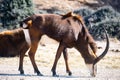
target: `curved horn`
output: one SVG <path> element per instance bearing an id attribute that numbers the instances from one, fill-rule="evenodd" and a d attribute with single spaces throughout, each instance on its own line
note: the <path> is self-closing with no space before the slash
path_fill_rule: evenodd
<path id="1" fill-rule="evenodd" d="M 106 42 L 106 47 L 102 54 L 98 57 L 96 58 L 93 64 L 94 65 L 104 57 L 107 53 L 109 49 L 109 37 L 105 28 L 103 26 L 103 28 L 105 32 L 106 38 L 107 44 Z"/>

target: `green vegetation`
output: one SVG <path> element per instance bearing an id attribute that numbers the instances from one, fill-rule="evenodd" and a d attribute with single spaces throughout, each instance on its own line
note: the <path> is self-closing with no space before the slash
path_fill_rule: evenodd
<path id="1" fill-rule="evenodd" d="M 94 37 L 95 39 L 99 39 L 104 38 L 104 33 L 103 35 L 104 31 L 102 31 L 102 27 L 105 27 L 107 31 L 108 32 L 110 37 L 115 37 L 119 39 L 120 41 L 120 13 L 116 12 L 113 8 L 109 6 L 104 6 L 106 7 L 102 7 L 97 10 L 93 12 L 92 10 L 85 8 L 87 9 L 83 11 L 87 14 L 90 14 L 86 16 L 83 16 L 85 21 L 85 23 L 88 28 L 90 32 Z M 81 13 L 83 12 L 80 12 L 77 14 L 82 15 Z M 78 10 L 81 11 L 83 10 Z M 75 10 L 74 12 L 76 12 Z"/>
<path id="2" fill-rule="evenodd" d="M 0 3 L 0 22 L 1 24 L 0 29 L 2 27 L 3 28 L 12 29 L 18 27 L 16 26 L 18 22 L 25 18 L 27 16 L 33 14 L 33 9 L 32 0 L 1 0 Z"/>

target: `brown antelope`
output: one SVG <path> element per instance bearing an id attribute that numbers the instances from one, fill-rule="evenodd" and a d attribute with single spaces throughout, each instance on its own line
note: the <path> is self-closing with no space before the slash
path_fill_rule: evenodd
<path id="1" fill-rule="evenodd" d="M 21 74 L 24 74 L 23 67 L 23 59 L 25 55 L 25 54 L 29 48 L 28 42 L 27 44 L 29 38 L 25 37 L 27 35 L 25 33 L 28 31 L 25 31 L 21 28 L 18 29 L 12 30 L 8 30 L 1 32 L 0 33 L 0 57 L 10 57 L 19 56 L 20 55 L 19 69 Z"/>
<path id="2" fill-rule="evenodd" d="M 53 76 L 57 76 L 56 71 L 56 66 L 58 61 L 60 57 L 62 52 L 63 52 L 65 60 L 66 66 L 66 70 L 69 74 L 70 75 L 72 74 L 69 68 L 68 63 L 67 54 L 66 50 L 67 48 L 71 48 L 73 47 L 77 49 L 81 54 L 86 64 L 91 66 L 90 67 L 91 75 L 94 76 L 96 75 L 96 63 L 103 58 L 106 54 L 109 48 L 109 39 L 105 29 L 104 29 L 106 34 L 107 42 L 106 48 L 103 53 L 99 56 L 97 57 L 96 53 L 97 49 L 96 43 L 95 42 L 93 38 L 88 31 L 85 25 L 84 26 L 84 21 L 83 21 L 81 16 L 74 14 L 71 12 L 69 13 L 64 15 L 50 14 L 36 14 L 29 17 L 23 20 L 20 24 L 20 26 L 26 28 L 24 29 L 29 29 L 29 31 L 31 42 L 31 47 L 29 53 L 30 58 L 35 71 L 38 75 L 42 75 L 38 69 L 37 65 L 36 65 L 34 57 L 35 57 L 35 53 L 38 46 L 38 43 L 41 38 L 44 34 L 57 41 L 60 42 L 56 55 L 54 63 L 52 69 Z"/>

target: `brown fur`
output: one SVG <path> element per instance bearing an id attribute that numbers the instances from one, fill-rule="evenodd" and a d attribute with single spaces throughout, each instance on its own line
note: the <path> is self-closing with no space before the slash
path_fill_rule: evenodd
<path id="1" fill-rule="evenodd" d="M 0 33 L 0 57 L 8 57 L 20 55 L 19 69 L 21 74 L 23 74 L 24 73 L 23 68 L 23 59 L 26 52 L 29 48 L 29 47 L 25 39 L 25 36 L 23 32 L 23 29 L 19 28 L 21 29 L 10 30 L 4 31 Z"/>
<path id="2" fill-rule="evenodd" d="M 91 68 L 92 72 L 91 75 L 94 76 L 96 75 L 95 70 L 96 67 L 95 66 L 94 68 L 95 64 L 93 66 L 93 64 L 98 57 L 96 55 L 97 47 L 95 42 L 91 35 L 89 33 L 86 27 L 85 26 L 81 16 L 75 14 L 69 13 L 64 15 L 48 14 L 37 14 L 29 17 L 22 21 L 21 26 L 22 28 L 22 24 L 27 24 L 26 28 L 30 30 L 29 31 L 31 39 L 31 48 L 29 52 L 30 58 L 32 62 L 35 72 L 37 72 L 38 75 L 42 75 L 39 71 L 36 64 L 34 60 L 35 53 L 38 45 L 38 43 L 41 38 L 41 36 L 45 34 L 51 38 L 52 38 L 60 42 L 56 55 L 54 63 L 52 68 L 53 76 L 56 76 L 56 66 L 59 59 L 62 51 L 65 56 L 66 68 L 67 72 L 71 75 L 71 71 L 69 69 L 67 58 L 67 54 L 66 49 L 68 48 L 75 47 L 81 54 L 84 59 L 86 64 L 92 64 L 93 67 Z M 28 20 L 29 21 L 32 20 L 31 24 L 28 24 Z M 105 50 L 108 50 L 108 46 L 107 49 Z M 105 54 L 108 52 L 104 53 Z M 32 26 L 29 26 L 30 25 Z M 108 39 L 108 36 L 107 37 Z"/>

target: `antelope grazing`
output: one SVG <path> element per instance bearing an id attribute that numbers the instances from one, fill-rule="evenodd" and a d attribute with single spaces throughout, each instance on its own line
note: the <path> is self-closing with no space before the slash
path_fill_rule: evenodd
<path id="1" fill-rule="evenodd" d="M 74 14 L 71 12 L 64 15 L 50 14 L 36 14 L 29 17 L 23 20 L 20 24 L 20 26 L 24 28 L 24 29 L 28 29 L 29 31 L 31 42 L 29 43 L 31 46 L 29 53 L 30 58 L 35 71 L 38 75 L 42 75 L 38 69 L 37 65 L 36 65 L 34 57 L 35 57 L 35 53 L 37 49 L 39 40 L 41 39 L 42 35 L 44 35 L 44 34 L 51 38 L 56 40 L 56 41 L 60 42 L 55 58 L 55 60 L 52 69 L 53 76 L 57 76 L 56 71 L 56 66 L 58 61 L 60 57 L 62 52 L 63 52 L 65 60 L 66 66 L 66 70 L 70 76 L 72 74 L 69 68 L 68 63 L 67 53 L 66 49 L 68 48 L 72 48 L 73 47 L 77 49 L 81 54 L 86 64 L 89 65 L 90 70 L 91 72 L 91 76 L 95 76 L 96 75 L 96 71 L 97 67 L 96 68 L 96 63 L 100 60 L 106 55 L 109 48 L 109 39 L 106 30 L 103 28 L 106 34 L 107 42 L 106 48 L 105 49 L 101 55 L 97 57 L 96 53 L 97 49 L 97 46 L 93 38 L 88 31 L 85 25 L 84 26 L 84 21 L 83 21 L 81 16 Z"/>

